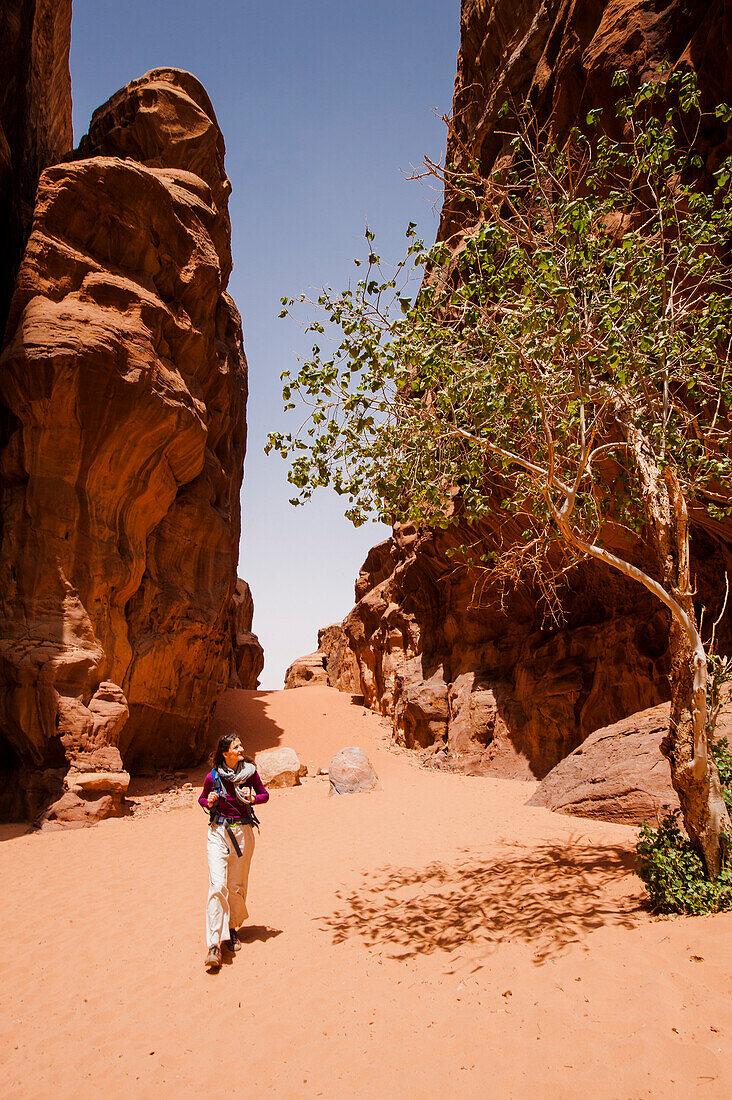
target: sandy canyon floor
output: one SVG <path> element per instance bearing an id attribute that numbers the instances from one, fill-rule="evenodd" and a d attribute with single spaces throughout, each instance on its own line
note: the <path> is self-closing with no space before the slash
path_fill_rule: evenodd
<path id="1" fill-rule="evenodd" d="M 206 819 L 195 800 L 204 771 L 161 784 L 137 782 L 134 816 L 82 830 L 18 836 L 19 829 L 5 826 L 0 847 L 2 902 L 0 1057 L 5 1098 L 186 1096 L 602 1098 L 719 1097 L 732 1094 L 732 915 L 659 921 L 642 910 L 640 884 L 631 872 L 635 830 L 526 808 L 531 784 L 441 774 L 419 769 L 402 753 L 390 751 L 384 722 L 334 690 L 314 687 L 285 692 L 229 692 L 218 705 L 216 726 L 241 731 L 251 752 L 284 743 L 295 748 L 314 773 L 345 745 L 358 744 L 369 754 L 384 788 L 372 794 L 329 798 L 327 777 L 307 777 L 300 788 L 274 791 L 265 807 L 250 879 L 250 919 L 242 951 L 215 976 L 203 968 Z"/>

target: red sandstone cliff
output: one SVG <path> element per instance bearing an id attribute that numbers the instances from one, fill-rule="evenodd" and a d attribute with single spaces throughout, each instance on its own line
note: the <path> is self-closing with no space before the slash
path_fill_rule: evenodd
<path id="1" fill-rule="evenodd" d="M 585 561 L 569 575 L 561 596 L 566 618 L 560 625 L 547 622 L 539 594 L 529 582 L 502 598 L 476 575 L 456 569 L 447 549 L 477 539 L 486 550 L 515 536 L 497 501 L 496 511 L 477 529 L 435 532 L 398 528 L 391 539 L 371 550 L 356 584 L 356 605 L 342 624 L 359 667 L 362 691 L 369 706 L 393 717 L 395 739 L 411 747 L 446 747 L 451 759 L 474 770 L 519 776 L 543 776 L 596 729 L 668 698 L 667 615 L 644 589 L 597 564 Z M 452 134 L 446 157 L 457 166 L 469 155 L 487 172 L 506 151 L 495 129 L 499 108 L 510 94 L 518 103 L 530 95 L 537 111 L 560 135 L 584 118 L 589 107 L 613 105 L 612 75 L 621 66 L 638 82 L 663 62 L 693 66 L 709 105 L 732 96 L 732 14 L 724 2 L 625 0 L 463 0 Z M 725 570 L 732 572 L 732 529 L 692 513 L 692 552 L 699 602 L 716 616 L 720 608 Z M 714 130 L 700 134 L 699 147 L 712 171 L 730 144 Z M 458 242 L 467 214 L 446 204 L 439 237 Z M 732 649 L 732 616 L 728 610 L 719 638 L 722 648 Z M 646 551 L 639 541 L 634 552 L 641 561 Z"/>
<path id="2" fill-rule="evenodd" d="M 230 681 L 252 688 L 261 665 L 261 649 L 251 633 L 251 603 L 236 591 L 247 378 L 239 313 L 226 292 L 231 260 L 224 145 L 212 106 L 201 84 L 188 73 L 164 68 L 133 82 L 97 111 L 78 150 L 40 174 L 32 230 L 17 276 L 0 361 L 0 399 L 3 404 L 0 593 L 0 766 L 4 774 L 3 813 L 23 817 L 64 792 L 50 817 L 86 819 L 113 811 L 124 788 L 122 769 L 142 770 L 194 763 L 200 756 L 213 703 Z"/>

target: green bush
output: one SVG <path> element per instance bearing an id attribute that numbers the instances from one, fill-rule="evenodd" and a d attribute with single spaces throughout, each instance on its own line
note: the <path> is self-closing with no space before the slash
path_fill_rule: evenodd
<path id="1" fill-rule="evenodd" d="M 732 810 L 732 752 L 730 752 L 727 738 L 725 737 L 713 743 L 712 752 L 718 769 L 724 800 L 729 810 Z"/>
<path id="2" fill-rule="evenodd" d="M 712 881 L 706 877 L 702 861 L 679 826 L 680 811 L 676 810 L 665 817 L 657 830 L 646 824 L 641 829 L 636 850 L 638 858 L 637 872 L 646 886 L 652 909 L 657 912 L 695 915 L 712 913 L 732 909 L 732 870 L 729 851 L 725 865 L 719 876 Z M 712 751 L 719 773 L 725 800 L 728 806 L 732 803 L 732 758 L 726 737 L 712 744 Z"/>

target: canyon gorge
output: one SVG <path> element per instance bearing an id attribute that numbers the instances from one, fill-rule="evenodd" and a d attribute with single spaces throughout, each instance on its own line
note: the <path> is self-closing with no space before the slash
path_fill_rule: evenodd
<path id="1" fill-rule="evenodd" d="M 0 94 L 0 201 L 6 232 L 0 256 L 0 468 L 0 817 L 77 825 L 119 812 L 130 775 L 193 765 L 201 759 L 213 706 L 227 687 L 255 688 L 263 665 L 249 588 L 236 574 L 241 523 L 240 496 L 246 441 L 247 370 L 239 312 L 227 292 L 232 263 L 224 141 L 210 98 L 194 75 L 162 67 L 128 83 L 95 111 L 86 133 L 73 148 L 69 62 L 71 0 L 9 0 L 2 11 L 2 57 L 7 79 Z M 355 583 L 355 605 L 343 620 L 320 630 L 317 651 L 293 663 L 285 686 L 322 682 L 354 695 L 391 720 L 393 740 L 438 768 L 514 778 L 543 778 L 593 736 L 641 711 L 651 736 L 668 695 L 668 614 L 646 590 L 599 563 L 579 562 L 562 578 L 562 617 L 555 622 L 535 581 L 527 575 L 508 592 L 482 574 L 455 565 L 450 553 L 468 541 L 487 553 L 521 539 L 520 525 L 502 508 L 498 486 L 494 508 L 479 525 L 437 531 L 396 525 L 391 538 L 371 549 Z M 625 69 L 636 84 L 666 65 L 695 71 L 706 106 L 732 99 L 732 17 L 722 0 L 565 0 L 462 0 L 461 32 L 447 160 L 457 168 L 473 159 L 485 176 L 509 154 L 498 116 L 504 102 L 528 100 L 558 138 L 596 106 L 613 115 L 615 71 Z M 732 524 L 697 507 L 690 515 L 696 603 L 712 621 L 722 613 L 725 574 L 732 574 Z M 709 178 L 732 147 L 727 129 L 712 124 L 698 133 L 697 148 Z M 473 223 L 463 207 L 448 200 L 443 206 L 438 237 L 455 251 Z M 732 622 L 729 606 L 716 631 L 719 652 L 732 651 Z M 654 568 L 642 534 L 629 549 L 633 561 Z"/>

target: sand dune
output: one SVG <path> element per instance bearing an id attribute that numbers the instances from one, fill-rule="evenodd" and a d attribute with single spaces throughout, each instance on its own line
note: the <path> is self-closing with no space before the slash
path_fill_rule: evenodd
<path id="1" fill-rule="evenodd" d="M 4 891 L 1 966 L 3 1095 L 15 1097 L 256 1095 L 346 1097 L 721 1097 L 732 1088 L 731 913 L 713 918 L 656 920 L 640 909 L 641 886 L 631 873 L 634 829 L 561 816 L 524 806 L 533 785 L 425 772 L 388 748 L 388 733 L 380 719 L 329 688 L 306 688 L 288 692 L 229 692 L 217 708 L 216 730 L 236 728 L 252 751 L 287 743 L 316 771 L 343 745 L 360 744 L 373 762 L 384 789 L 370 795 L 328 797 L 328 778 L 307 778 L 301 788 L 274 792 L 261 813 L 262 828 L 251 872 L 247 942 L 235 960 L 213 976 L 204 971 L 205 817 L 183 780 L 165 797 L 138 783 L 136 816 L 85 830 L 8 838 L 0 847 Z"/>

